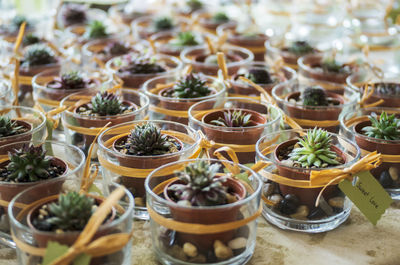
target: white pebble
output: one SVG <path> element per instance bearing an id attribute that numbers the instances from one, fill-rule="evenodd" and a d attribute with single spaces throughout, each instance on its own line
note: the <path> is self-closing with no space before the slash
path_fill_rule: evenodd
<path id="1" fill-rule="evenodd" d="M 228 246 L 233 250 L 245 248 L 247 244 L 247 239 L 243 237 L 239 237 L 234 239 L 233 239 L 228 242 Z"/>

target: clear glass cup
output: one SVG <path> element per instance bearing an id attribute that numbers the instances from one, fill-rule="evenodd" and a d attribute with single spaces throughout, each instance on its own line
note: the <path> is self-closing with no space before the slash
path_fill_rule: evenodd
<path id="1" fill-rule="evenodd" d="M 149 38 L 153 41 L 157 51 L 158 52 L 162 54 L 165 54 L 177 57 L 179 58 L 180 55 L 183 50 L 188 47 L 191 47 L 204 45 L 205 42 L 204 37 L 206 35 L 196 32 L 191 31 L 193 33 L 198 44 L 194 45 L 179 45 L 174 43 L 174 40 L 177 40 L 179 32 L 175 31 L 169 31 L 165 32 L 160 32 L 153 35 Z"/>
<path id="2" fill-rule="evenodd" d="M 251 217 L 257 216 L 260 205 L 260 199 L 262 183 L 256 173 L 246 166 L 226 161 L 200 159 L 212 164 L 220 165 L 220 175 L 229 173 L 228 165 L 237 167 L 238 173 L 248 175 L 248 181 L 238 183 L 243 183 L 246 191 L 244 198 L 233 203 L 216 206 L 206 206 L 196 207 L 180 205 L 163 197 L 163 190 L 159 187 L 164 187 L 173 181 L 184 166 L 199 160 L 199 159 L 178 161 L 165 165 L 153 171 L 146 179 L 147 204 L 152 213 L 150 221 L 151 234 L 154 252 L 159 262 L 163 264 L 226 264 L 245 264 L 252 257 L 256 242 L 257 218 L 250 221 Z M 214 234 L 193 234 L 175 230 L 155 219 L 155 215 L 172 221 L 176 221 L 191 224 L 218 225 L 229 222 L 242 221 L 242 224 L 231 230 Z M 218 240 L 230 248 L 233 255 L 218 260 L 214 255 L 214 249 L 212 244 Z M 182 246 L 184 244 L 190 243 L 197 248 L 197 255 L 192 258 L 183 253 Z"/>
<path id="3" fill-rule="evenodd" d="M 333 104 L 326 106 L 304 107 L 300 100 L 301 93 L 309 86 L 301 85 L 296 82 L 292 83 L 285 83 L 275 86 L 272 91 L 272 95 L 278 106 L 291 118 L 295 120 L 298 124 L 304 128 L 313 128 L 317 126 L 321 127 L 331 132 L 338 133 L 340 126 L 338 120 L 340 113 L 348 111 L 354 111 L 359 108 L 360 93 L 346 86 L 342 86 L 342 93 L 326 90 L 327 97 L 330 98 Z"/>
<path id="4" fill-rule="evenodd" d="M 225 98 L 204 100 L 193 105 L 189 110 L 189 126 L 195 130 L 200 130 L 208 140 L 214 142 L 214 146 L 208 150 L 212 158 L 214 151 L 220 147 L 227 146 L 232 148 L 236 153 L 241 164 L 255 163 L 255 145 L 259 138 L 268 133 L 279 131 L 281 119 L 281 112 L 276 107 L 254 99 L 235 97 L 227 97 Z M 240 110 L 250 116 L 254 124 L 247 127 L 225 127 L 209 124 L 213 120 L 217 120 L 224 117 L 225 113 Z"/>
<path id="5" fill-rule="evenodd" d="M 320 201 L 318 207 L 314 207 L 317 197 L 323 186 L 317 186 L 312 188 L 306 187 L 302 182 L 310 180 L 310 174 L 311 170 L 293 166 L 284 162 L 279 156 L 279 152 L 285 152 L 285 148 L 295 144 L 306 132 L 306 130 L 287 130 L 269 134 L 261 138 L 257 143 L 256 149 L 257 155 L 257 160 L 271 163 L 271 165 L 261 170 L 259 174 L 264 177 L 263 196 L 272 203 L 272 206 L 264 203 L 263 215 L 268 222 L 282 229 L 310 233 L 319 233 L 329 231 L 335 229 L 349 217 L 352 205 L 351 201 L 338 189 L 337 184 L 329 185 L 323 193 Z M 345 163 L 334 168 L 347 168 L 357 162 L 360 156 L 360 151 L 356 144 L 337 134 L 330 133 L 332 141 L 332 150 L 341 155 Z M 271 174 L 277 174 L 283 177 L 296 181 L 296 185 L 274 181 L 268 179 Z M 294 197 L 298 200 L 292 205 L 287 202 Z M 318 168 L 312 170 L 322 170 Z M 332 167 L 322 168 L 327 169 Z"/>
<path id="6" fill-rule="evenodd" d="M 191 106 L 197 102 L 207 99 L 213 98 L 219 100 L 225 96 L 226 92 L 226 85 L 218 79 L 210 76 L 199 74 L 199 76 L 202 80 L 206 81 L 206 85 L 213 91 L 213 93 L 205 97 L 190 99 L 184 99 L 168 97 L 163 96 L 161 93 L 169 88 L 159 90 L 157 86 L 161 84 L 164 85 L 174 83 L 178 81 L 181 78 L 174 75 L 162 76 L 151 79 L 145 82 L 142 88 L 145 94 L 149 97 L 150 101 L 149 116 L 151 120 L 168 120 L 188 124 L 188 111 Z"/>
<path id="7" fill-rule="evenodd" d="M 12 92 L 11 82 L 10 82 L 6 80 L 0 80 L 0 107 L 3 107 L 8 105 L 12 105 L 13 102 L 15 98 L 13 91 Z"/>
<path id="8" fill-rule="evenodd" d="M 86 23 L 84 24 L 88 24 L 92 21 L 96 20 L 103 21 L 107 19 L 107 13 L 103 10 L 96 8 L 87 8 L 86 11 L 86 17 L 87 15 Z M 63 15 L 66 10 L 68 6 L 68 4 L 64 4 L 61 8 L 59 12 L 58 11 L 56 19 L 57 21 L 57 27 L 63 29 L 71 25 L 65 25 L 63 18 Z"/>
<path id="9" fill-rule="evenodd" d="M 378 107 L 361 108 L 356 111 L 347 112 L 340 115 L 340 121 L 341 125 L 340 130 L 341 135 L 351 141 L 356 143 L 361 150 L 361 155 L 364 156 L 370 152 L 376 151 L 382 154 L 382 164 L 378 167 L 371 170 L 372 175 L 377 179 L 394 200 L 400 200 L 400 180 L 399 176 L 400 172 L 400 162 L 396 162 L 396 156 L 398 161 L 400 158 L 400 140 L 386 140 L 369 137 L 363 134 L 362 128 L 371 125 L 368 116 L 372 114 L 380 115 L 383 111 L 390 115 L 394 114 L 398 119 L 400 116 L 400 108 L 390 108 L 378 106 Z M 385 156 L 385 155 L 394 156 L 394 160 Z"/>
<path id="10" fill-rule="evenodd" d="M 161 31 L 156 30 L 153 26 L 154 21 L 158 18 L 155 16 L 146 16 L 137 19 L 132 22 L 131 25 L 132 32 L 134 39 L 141 39 L 145 40 L 152 36 L 153 35 Z M 164 30 L 165 32 L 170 31 L 178 31 L 176 32 L 182 31 L 182 28 L 186 28 L 192 23 L 187 19 L 183 18 L 171 17 L 174 25 L 172 29 Z"/>
<path id="11" fill-rule="evenodd" d="M 98 141 L 99 148 L 98 153 L 99 160 L 103 173 L 103 178 L 106 183 L 116 182 L 125 186 L 133 195 L 136 203 L 135 210 L 135 218 L 145 220 L 149 218 L 146 207 L 146 195 L 144 183 L 147 176 L 153 170 L 167 163 L 184 159 L 187 159 L 194 154 L 197 148 L 199 148 L 200 138 L 199 134 L 194 130 L 182 124 L 169 121 L 135 121 L 114 126 L 105 131 L 99 136 Z M 126 139 L 127 136 L 136 126 L 145 124 L 150 122 L 162 130 L 161 132 L 169 137 L 174 137 L 181 146 L 179 151 L 162 155 L 152 156 L 141 156 L 125 154 L 118 150 L 115 144 Z M 129 176 L 123 175 L 124 172 L 129 172 Z"/>

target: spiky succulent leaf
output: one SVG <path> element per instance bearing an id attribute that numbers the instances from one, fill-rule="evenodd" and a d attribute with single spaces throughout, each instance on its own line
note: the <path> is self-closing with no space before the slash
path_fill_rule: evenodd
<path id="1" fill-rule="evenodd" d="M 154 58 L 150 58 L 146 56 L 142 56 L 144 57 L 138 57 L 128 61 L 128 65 L 124 66 L 119 69 L 119 72 L 128 72 L 131 74 L 151 74 L 164 72 L 167 70 L 159 64 L 158 64 Z"/>
<path id="2" fill-rule="evenodd" d="M 321 67 L 324 72 L 329 72 L 338 73 L 342 72 L 343 65 L 335 60 L 335 58 L 327 58 L 323 60 L 321 64 Z"/>
<path id="3" fill-rule="evenodd" d="M 103 38 L 108 36 L 109 35 L 107 32 L 106 27 L 103 23 L 103 22 L 97 20 L 93 20 L 95 21 L 91 22 L 87 29 L 87 33 L 86 34 L 88 38 Z"/>
<path id="4" fill-rule="evenodd" d="M 159 17 L 161 18 L 157 18 L 154 22 L 154 26 L 153 24 L 155 30 L 157 31 L 161 31 L 168 30 L 172 29 L 174 26 L 173 20 L 169 17 Z"/>
<path id="5" fill-rule="evenodd" d="M 335 152 L 331 150 L 331 145 L 332 140 L 331 135 L 326 130 L 314 128 L 313 130 L 308 130 L 306 135 L 299 139 L 298 143 L 299 147 L 294 148 L 289 155 L 289 159 L 293 161 L 298 163 L 301 167 L 306 168 L 316 167 L 318 168 L 322 167 L 326 167 L 330 165 L 336 165 L 340 164 L 338 156 Z"/>
<path id="6" fill-rule="evenodd" d="M 41 44 L 33 44 L 35 45 L 28 46 L 26 52 L 24 53 L 23 64 L 24 65 L 29 66 L 44 65 L 54 63 L 56 62 L 55 54 L 54 53 L 48 46 Z"/>
<path id="7" fill-rule="evenodd" d="M 212 120 L 210 123 L 217 126 L 226 127 L 246 127 L 251 126 L 252 119 L 251 121 L 251 119 L 252 115 L 241 110 L 236 110 L 230 111 L 232 110 L 226 110 L 228 111 L 224 111 L 224 118 L 220 117 L 216 120 Z"/>
<path id="8" fill-rule="evenodd" d="M 69 71 L 71 72 L 67 72 L 61 75 L 61 83 L 63 88 L 66 89 L 72 89 L 81 88 L 85 87 L 85 83 L 86 84 L 84 79 L 79 71 Z"/>
<path id="9" fill-rule="evenodd" d="M 306 106 L 328 106 L 327 94 L 323 88 L 319 86 L 310 86 L 312 87 L 308 87 L 303 91 L 302 96 L 303 105 Z"/>
<path id="10" fill-rule="evenodd" d="M 170 186 L 168 191 L 172 192 L 174 198 L 178 201 L 188 201 L 193 206 L 212 206 L 226 204 L 227 202 L 227 187 L 222 184 L 226 181 L 226 177 L 216 177 L 216 173 L 220 170 L 220 164 L 215 164 L 211 165 L 204 161 L 199 161 L 187 165 L 181 173 L 180 171 L 178 176 L 181 182 L 181 183 Z"/>
<path id="11" fill-rule="evenodd" d="M 223 12 L 218 12 L 214 14 L 211 19 L 212 19 L 213 22 L 219 24 L 225 23 L 229 21 L 229 17 Z"/>
<path id="12" fill-rule="evenodd" d="M 9 117 L 4 116 L 0 116 L 0 138 L 3 137 L 5 137 L 15 135 L 20 133 L 23 132 L 24 127 L 23 126 L 19 126 L 17 122 L 16 121 L 12 121 Z"/>
<path id="13" fill-rule="evenodd" d="M 395 114 L 389 115 L 385 112 L 382 112 L 379 119 L 375 113 L 374 113 L 369 116 L 369 120 L 371 121 L 371 126 L 364 127 L 362 130 L 366 136 L 386 140 L 400 140 L 400 119 L 396 118 Z"/>
<path id="14" fill-rule="evenodd" d="M 288 51 L 298 56 L 301 56 L 310 53 L 314 51 L 314 49 L 308 42 L 304 41 L 295 41 L 288 47 Z"/>
<path id="15" fill-rule="evenodd" d="M 190 31 L 184 31 L 186 32 L 182 32 L 178 33 L 178 34 L 176 42 L 174 42 L 175 45 L 182 46 L 192 46 L 197 45 L 199 44 L 194 33 Z"/>
<path id="16" fill-rule="evenodd" d="M 30 45 L 40 43 L 40 38 L 35 35 L 31 33 L 29 34 L 27 34 L 23 39 L 23 44 L 27 46 Z"/>
<path id="17" fill-rule="evenodd" d="M 211 91 L 204 80 L 199 76 L 191 73 L 178 80 L 177 82 L 174 86 L 173 88 L 173 92 L 172 96 L 174 97 L 181 98 L 196 98 L 208 96 L 211 92 Z"/>
<path id="18" fill-rule="evenodd" d="M 94 199 L 83 194 L 82 195 L 76 192 L 68 192 L 67 194 L 63 194 L 59 196 L 58 202 L 55 202 L 48 205 L 48 211 L 51 217 L 45 220 L 47 222 L 55 227 L 64 231 L 81 231 L 86 225 L 93 213 Z"/>
<path id="19" fill-rule="evenodd" d="M 42 179 L 46 179 L 50 178 L 49 169 L 51 165 L 50 159 L 46 158 L 46 152 L 41 145 L 36 147 L 33 145 L 24 145 L 21 150 L 17 150 L 13 153 L 9 152 L 8 157 L 9 155 L 10 163 L 5 167 L 10 173 L 7 178 L 16 182 L 33 182 L 38 181 Z"/>
<path id="20" fill-rule="evenodd" d="M 124 108 L 121 101 L 118 96 L 112 93 L 106 91 L 102 93 L 98 92 L 95 96 L 92 97 L 91 102 L 91 108 L 92 112 L 97 114 L 100 116 L 116 115 L 122 113 L 124 110 Z"/>
<path id="21" fill-rule="evenodd" d="M 160 129 L 152 123 L 144 123 L 146 124 L 134 126 L 135 127 L 128 136 L 125 146 L 127 150 L 128 154 L 140 156 L 148 156 L 161 155 L 178 151 L 178 148 L 173 140 L 166 135 L 161 133 L 161 129 Z"/>

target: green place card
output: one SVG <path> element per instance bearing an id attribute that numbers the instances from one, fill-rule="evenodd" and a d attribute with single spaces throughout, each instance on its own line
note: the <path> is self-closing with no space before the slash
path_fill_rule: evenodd
<path id="1" fill-rule="evenodd" d="M 66 253 L 68 251 L 69 247 L 65 245 L 59 244 L 60 243 L 49 241 L 47 247 L 42 265 L 48 265 L 50 264 L 59 257 Z M 91 259 L 90 255 L 82 254 L 75 258 L 73 265 L 89 265 Z"/>
<path id="2" fill-rule="evenodd" d="M 350 199 L 359 209 L 367 218 L 372 224 L 376 225 L 378 221 L 381 217 L 385 211 L 390 205 L 392 203 L 392 199 L 389 195 L 380 184 L 369 171 L 364 171 L 357 174 L 357 180 L 354 186 L 349 180 L 345 180 L 339 183 L 339 187 Z"/>

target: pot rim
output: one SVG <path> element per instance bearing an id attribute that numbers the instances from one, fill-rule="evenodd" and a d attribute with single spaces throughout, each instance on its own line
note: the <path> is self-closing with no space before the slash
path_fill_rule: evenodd
<path id="1" fill-rule="evenodd" d="M 222 46 L 225 48 L 224 51 L 228 50 L 233 51 L 239 52 L 248 56 L 245 58 L 242 57 L 242 60 L 238 61 L 231 62 L 227 62 L 226 65 L 228 68 L 233 67 L 235 67 L 248 64 L 254 60 L 254 55 L 250 50 L 240 47 L 232 45 L 226 44 Z M 194 61 L 190 58 L 188 58 L 188 55 L 196 51 L 201 53 L 199 54 L 203 54 L 205 50 L 206 51 L 208 52 L 208 48 L 205 44 L 200 46 L 194 47 L 188 47 L 184 49 L 181 53 L 180 58 L 184 64 L 192 64 L 206 66 L 210 66 L 214 67 L 215 65 L 211 64 L 207 64 L 203 62 Z"/>
<path id="2" fill-rule="evenodd" d="M 278 44 L 280 45 L 274 45 L 271 40 L 272 39 L 270 39 L 265 42 L 265 49 L 266 47 L 267 51 L 270 51 L 275 54 L 280 56 L 283 54 L 285 54 L 287 56 L 293 56 L 293 58 L 296 58 L 298 59 L 302 56 L 298 56 L 292 53 L 282 50 L 282 49 L 286 47 L 286 42 L 284 45 Z M 309 41 L 306 41 L 312 45 L 312 47 L 317 51 L 307 54 L 306 55 L 321 53 L 320 52 L 316 47 L 315 43 L 313 43 Z M 301 40 L 300 38 L 299 40 Z"/>
<path id="3" fill-rule="evenodd" d="M 243 100 L 245 102 L 253 103 L 262 105 L 268 108 L 268 113 L 259 113 L 262 115 L 270 115 L 270 108 L 277 112 L 277 116 L 269 122 L 267 117 L 266 119 L 266 123 L 255 126 L 247 127 L 223 127 L 204 123 L 202 119 L 200 120 L 196 119 L 193 115 L 196 107 L 207 102 L 216 101 L 212 99 L 205 100 L 198 102 L 190 107 L 188 111 L 189 117 L 189 121 L 199 126 L 208 128 L 213 129 L 218 129 L 222 131 L 246 131 L 269 126 L 279 121 L 282 117 L 281 112 L 278 108 L 274 106 L 269 104 L 265 105 L 262 104 L 258 101 L 253 99 L 236 97 L 228 97 L 224 98 L 224 102 L 231 101 Z M 220 101 L 215 103 L 221 103 Z M 223 109 L 228 109 L 227 107 Z M 233 109 L 232 107 L 229 109 Z M 247 109 L 250 110 L 252 109 Z"/>
<path id="4" fill-rule="evenodd" d="M 286 100 L 285 101 L 286 96 L 292 93 L 296 92 L 300 92 L 302 91 L 298 88 L 301 87 L 306 87 L 308 86 L 298 84 L 294 84 L 287 82 L 286 82 L 275 85 L 272 90 L 272 97 L 280 104 L 298 108 L 301 107 L 303 108 L 303 105 L 300 105 L 294 104 Z M 360 100 L 360 96 L 359 92 L 356 91 L 348 86 L 344 86 L 344 95 L 341 95 L 345 101 L 345 102 L 346 103 L 337 105 L 329 106 L 314 106 L 311 108 L 317 110 L 334 109 L 343 109 L 348 107 L 352 105 L 356 105 L 359 100 Z M 288 86 L 289 84 L 294 86 L 297 88 L 295 89 L 290 89 L 293 90 L 284 97 L 282 99 L 278 93 L 278 89 L 280 89 L 285 86 Z M 339 93 L 331 92 L 332 93 L 340 95 Z M 325 90 L 326 92 L 330 92 L 329 90 Z"/>
<path id="5" fill-rule="evenodd" d="M 49 157 L 51 157 L 55 158 L 64 162 L 66 166 L 66 170 L 63 174 L 63 175 L 57 177 L 49 180 L 43 180 L 35 182 L 16 183 L 12 183 L 4 181 L 0 181 L 0 185 L 5 186 L 29 186 L 35 183 L 38 183 L 34 185 L 39 185 L 46 182 L 50 182 L 59 180 L 62 178 L 67 178 L 70 176 L 75 174 L 85 163 L 85 156 L 82 150 L 77 147 L 76 146 L 61 142 L 57 141 L 51 141 L 47 140 L 45 141 L 23 141 L 11 143 L 3 146 L 0 148 L 6 148 L 10 146 L 20 145 L 25 144 L 31 144 L 31 143 L 35 145 L 39 144 L 43 144 L 44 147 L 46 147 L 46 144 L 54 144 L 58 146 L 70 148 L 79 153 L 81 158 L 82 158 L 79 164 L 73 169 L 69 167 L 67 161 L 64 160 L 53 155 Z"/>
<path id="6" fill-rule="evenodd" d="M 27 113 L 36 115 L 41 118 L 42 122 L 38 125 L 35 128 L 31 123 L 27 122 L 32 126 L 31 130 L 21 134 L 10 136 L 0 138 L 0 141 L 11 139 L 12 137 L 16 138 L 17 137 L 29 135 L 33 135 L 44 128 L 46 125 L 46 118 L 43 113 L 33 108 L 20 106 L 4 106 L 0 109 L 3 110 L 11 110 L 9 111 L 17 110 L 23 110 Z M 11 144 L 7 144 L 7 146 L 9 145 Z M 6 114 L 3 115 L 7 115 L 7 112 Z M 22 141 L 17 141 L 20 142 Z"/>
<path id="7" fill-rule="evenodd" d="M 204 100 L 209 99 L 217 98 L 226 92 L 226 86 L 224 82 L 222 82 L 217 78 L 199 73 L 199 76 L 207 81 L 210 81 L 212 86 L 215 82 L 222 86 L 222 89 L 220 90 L 215 89 L 216 93 L 208 95 L 208 96 L 196 98 L 177 98 L 160 96 L 158 93 L 154 94 L 149 91 L 151 89 L 149 86 L 152 82 L 156 82 L 156 84 L 161 84 L 157 80 L 164 79 L 174 79 L 174 83 L 182 77 L 182 76 L 177 77 L 177 76 L 173 74 L 160 76 L 155 77 L 146 81 L 143 85 L 141 89 L 144 93 L 144 94 L 150 98 L 154 98 L 160 101 L 165 101 L 167 100 L 175 102 L 196 102 Z"/>
<path id="8" fill-rule="evenodd" d="M 170 166 L 178 164 L 186 164 L 192 162 L 204 161 L 215 162 L 221 164 L 221 161 L 216 159 L 207 159 L 201 158 L 203 159 L 193 159 L 181 160 L 166 164 L 152 171 L 146 178 L 145 183 L 145 187 L 147 195 L 149 195 L 155 200 L 170 207 L 185 209 L 205 210 L 229 208 L 242 205 L 246 205 L 250 201 L 258 197 L 262 187 L 262 181 L 257 173 L 252 170 L 252 169 L 240 164 L 236 164 L 243 170 L 249 171 L 254 179 L 257 183 L 257 187 L 254 192 L 243 199 L 229 204 L 213 206 L 190 206 L 178 205 L 177 203 L 169 201 L 166 199 L 162 198 L 158 195 L 153 192 L 149 186 L 150 184 L 150 180 L 154 174 L 158 171 Z M 234 165 L 233 161 L 224 161 L 224 163 L 228 163 Z M 246 192 L 247 195 L 247 189 Z"/>
<path id="9" fill-rule="evenodd" d="M 68 116 L 71 117 L 83 119 L 88 120 L 107 120 L 121 117 L 125 117 L 139 114 L 147 110 L 150 104 L 149 98 L 143 93 L 139 91 L 135 91 L 130 89 L 122 89 L 122 93 L 135 94 L 140 98 L 141 105 L 137 105 L 131 101 L 125 100 L 122 101 L 127 101 L 132 103 L 138 107 L 135 111 L 130 112 L 122 114 L 103 116 L 94 116 L 94 117 L 86 115 L 82 115 L 75 112 L 76 107 L 71 111 L 67 108 L 64 112 L 68 113 Z M 72 96 L 79 95 L 88 95 L 92 96 L 96 95 L 100 91 L 93 90 L 88 91 L 84 91 L 71 94 L 61 100 L 60 106 L 70 106 L 64 103 Z M 63 113 L 63 118 L 66 113 Z"/>
<path id="10" fill-rule="evenodd" d="M 183 66 L 183 63 L 177 58 L 173 56 L 158 53 L 156 54 L 151 54 L 151 58 L 155 58 L 156 60 L 167 61 L 171 61 L 175 64 L 174 68 L 167 69 L 167 71 L 163 72 L 147 74 L 132 74 L 128 77 L 138 77 L 159 76 L 163 76 L 171 74 L 175 74 L 180 71 Z M 135 56 L 135 52 L 131 52 L 124 55 L 111 58 L 110 60 L 106 62 L 106 69 L 111 72 L 115 74 L 117 74 L 117 72 L 120 66 L 119 65 L 116 69 L 114 63 L 115 60 L 119 60 L 123 61 L 123 57 L 128 55 L 132 55 Z"/>
<path id="11" fill-rule="evenodd" d="M 147 159 L 152 158 L 163 158 L 171 156 L 181 155 L 191 149 L 192 149 L 200 144 L 201 138 L 197 131 L 186 125 L 179 123 L 170 121 L 158 120 L 140 120 L 138 121 L 132 121 L 119 124 L 113 126 L 102 132 L 98 137 L 97 142 L 100 148 L 100 150 L 104 150 L 105 152 L 110 153 L 114 156 L 125 157 L 130 157 Z M 161 155 L 153 156 L 145 156 L 129 155 L 120 153 L 113 149 L 112 145 L 108 149 L 104 144 L 105 140 L 103 139 L 109 131 L 119 127 L 123 127 L 128 125 L 132 125 L 148 123 L 150 122 L 156 124 L 154 125 L 161 124 L 168 124 L 176 126 L 181 126 L 186 132 L 190 132 L 195 140 L 193 144 L 189 145 L 183 143 L 182 149 L 177 152 L 169 153 Z"/>
<path id="12" fill-rule="evenodd" d="M 142 23 L 150 23 L 150 24 L 155 20 L 153 19 L 158 18 L 164 16 L 162 14 L 160 15 L 150 15 L 141 17 L 132 21 L 131 24 L 131 28 L 134 33 L 136 30 L 135 28 L 143 30 L 143 29 L 148 28 L 141 24 Z M 180 17 L 176 17 L 170 16 L 172 19 L 174 23 L 174 27 L 173 28 L 168 30 L 163 30 L 166 31 L 174 31 L 179 30 L 180 32 L 179 26 L 181 23 L 185 23 L 188 25 L 190 25 L 191 24 L 189 19 L 184 18 Z M 148 32 L 151 34 L 158 33 L 156 32 Z"/>
<path id="13" fill-rule="evenodd" d="M 73 25 L 66 27 L 66 30 L 67 34 L 71 34 L 74 38 L 76 38 L 80 41 L 89 42 L 87 41 L 99 40 L 103 40 L 122 39 L 126 36 L 129 35 L 130 30 L 129 26 L 128 26 L 124 24 L 117 24 L 110 21 L 105 20 L 106 31 L 108 35 L 104 37 L 89 39 L 91 38 L 85 38 L 86 28 L 89 24 L 83 24 Z M 84 34 L 80 35 L 74 32 L 75 31 L 73 30 L 77 28 L 85 28 Z M 109 30 L 112 29 L 114 30 Z"/>
<path id="14" fill-rule="evenodd" d="M 285 165 L 275 159 L 275 155 L 272 155 L 272 159 L 268 158 L 262 154 L 262 150 L 260 150 L 260 145 L 267 137 L 272 139 L 274 135 L 283 135 L 287 133 L 289 134 L 293 133 L 306 132 L 311 129 L 293 129 L 291 130 L 285 130 L 278 132 L 268 134 L 262 137 L 257 141 L 256 146 L 256 150 L 257 156 L 260 160 L 273 162 L 274 166 L 275 165 L 279 164 L 279 166 L 289 169 L 296 170 L 301 170 L 302 172 L 319 171 L 328 169 L 339 168 L 345 168 L 350 166 L 356 162 L 361 156 L 361 152 L 358 146 L 354 143 L 346 138 L 334 133 L 327 132 L 332 136 L 337 138 L 339 142 L 352 146 L 356 151 L 354 158 L 347 162 L 341 165 L 324 168 L 311 168 L 309 169 L 290 166 Z M 277 144 L 277 145 L 272 153 L 275 153 L 276 147 L 280 146 L 282 143 L 294 140 L 297 138 L 292 137 L 288 139 Z M 348 153 L 345 149 L 343 152 Z"/>

